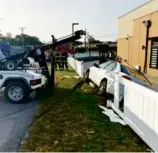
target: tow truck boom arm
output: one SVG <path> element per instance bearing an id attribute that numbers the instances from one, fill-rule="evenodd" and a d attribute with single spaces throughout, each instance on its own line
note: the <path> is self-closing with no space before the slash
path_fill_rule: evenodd
<path id="1" fill-rule="evenodd" d="M 86 31 L 81 30 L 77 31 L 74 33 L 70 35 L 63 37 L 59 39 L 57 39 L 57 41 L 53 43 L 46 45 L 43 46 L 35 49 L 31 50 L 31 52 L 36 50 L 37 49 L 41 49 L 39 50 L 45 51 L 50 49 L 54 47 L 55 45 L 55 47 L 58 46 L 71 42 L 75 41 L 76 40 L 81 38 L 81 36 L 87 34 L 84 32 Z"/>

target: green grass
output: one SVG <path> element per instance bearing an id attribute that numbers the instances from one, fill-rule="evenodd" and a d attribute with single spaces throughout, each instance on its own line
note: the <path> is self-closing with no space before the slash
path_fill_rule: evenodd
<path id="1" fill-rule="evenodd" d="M 142 152 L 146 151 L 147 147 L 131 130 L 129 127 L 124 127 L 119 124 L 115 123 L 111 123 L 107 117 L 101 113 L 101 109 L 97 105 L 98 99 L 95 95 L 95 90 L 93 90 L 86 84 L 75 92 L 72 92 L 71 89 L 76 83 L 79 80 L 75 79 L 67 79 L 62 76 L 69 75 L 71 76 L 76 75 L 74 72 L 57 71 L 56 74 L 56 87 L 54 90 L 50 89 L 46 89 L 43 91 L 38 91 L 38 98 L 40 101 L 39 107 L 35 115 L 35 121 L 32 125 L 29 130 L 29 136 L 21 147 L 21 151 L 25 151 L 29 152 L 33 151 L 44 152 L 42 151 L 61 152 L 80 152 L 89 152 L 91 151 L 96 152 L 115 151 L 119 152 L 124 151 L 129 151 Z M 46 110 L 47 113 L 42 116 L 43 117 L 38 118 L 38 114 Z"/>

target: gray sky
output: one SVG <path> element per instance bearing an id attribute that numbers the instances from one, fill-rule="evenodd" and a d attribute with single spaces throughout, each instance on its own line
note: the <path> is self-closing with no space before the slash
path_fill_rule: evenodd
<path id="1" fill-rule="evenodd" d="M 43 41 L 48 41 L 51 39 L 49 35 L 54 34 L 57 38 L 71 33 L 71 26 L 72 22 L 78 22 L 81 24 L 75 27 L 75 30 L 82 29 L 87 29 L 91 35 L 94 35 L 96 39 L 106 40 L 116 38 L 117 34 L 117 18 L 125 13 L 149 0 L 0 0 L 0 18 L 2 18 L 0 21 L 0 29 L 3 34 L 10 32 L 14 35 L 20 33 L 20 27 L 22 26 L 26 27 L 25 33 L 39 37 Z"/>

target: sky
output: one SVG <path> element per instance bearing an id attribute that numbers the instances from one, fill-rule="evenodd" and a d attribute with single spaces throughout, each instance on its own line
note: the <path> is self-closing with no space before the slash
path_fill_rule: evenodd
<path id="1" fill-rule="evenodd" d="M 57 38 L 64 36 L 68 34 L 71 34 L 72 30 L 72 23 L 75 22 L 79 23 L 79 25 L 75 26 L 75 30 L 83 29 L 87 29 L 90 35 L 94 35 L 94 38 L 99 39 L 105 41 L 109 40 L 113 40 L 117 38 L 117 34 L 118 28 L 117 19 L 122 15 L 144 3 L 149 0 L 0 0 L 0 29 L 2 34 L 6 34 L 8 32 L 12 33 L 13 36 L 20 33 L 20 27 L 25 27 L 24 33 L 39 37 L 41 41 L 47 42 L 51 40 L 52 33 Z"/>

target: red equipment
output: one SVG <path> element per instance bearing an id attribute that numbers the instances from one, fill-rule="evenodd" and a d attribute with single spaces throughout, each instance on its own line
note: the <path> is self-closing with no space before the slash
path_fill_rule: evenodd
<path id="1" fill-rule="evenodd" d="M 66 52 L 71 54 L 75 54 L 77 52 L 70 47 L 68 46 L 57 46 L 56 49 L 56 51 L 61 52 Z"/>

